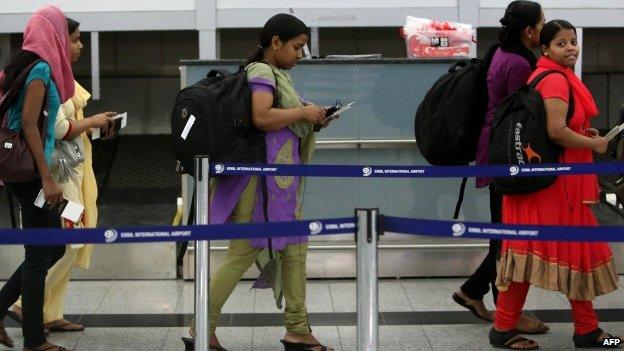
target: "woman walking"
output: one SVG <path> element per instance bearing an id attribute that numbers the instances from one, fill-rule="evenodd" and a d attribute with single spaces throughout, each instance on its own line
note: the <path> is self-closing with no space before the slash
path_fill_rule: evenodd
<path id="1" fill-rule="evenodd" d="M 27 67 L 31 67 L 24 85 L 9 110 L 7 125 L 10 129 L 21 132 L 35 161 L 40 178 L 26 183 L 7 183 L 7 187 L 20 205 L 22 213 L 22 224 L 24 228 L 60 228 L 60 216 L 34 206 L 34 202 L 42 188 L 46 202 L 53 204 L 63 201 L 62 190 L 54 179 L 50 170 L 50 164 L 55 141 L 54 134 L 55 121 L 61 102 L 74 96 L 74 82 L 71 68 L 69 35 L 65 15 L 55 6 L 46 6 L 36 11 L 30 19 L 25 29 L 22 49 L 15 54 L 3 71 L 1 82 L 2 95 L 6 95 L 19 74 L 23 72 Z M 46 272 L 64 254 L 65 246 L 25 245 L 25 259 L 5 284 L 0 291 L 0 320 L 4 319 L 10 306 L 22 295 L 23 299 L 23 321 L 24 351 L 60 351 L 66 349 L 46 341 L 43 323 L 43 307 Z M 0 323 L 0 344 L 13 348 L 13 342 L 6 333 L 4 327 Z M 41 115 L 47 119 L 43 137 L 39 131 L 38 124 Z"/>
<path id="2" fill-rule="evenodd" d="M 490 332 L 489 340 L 493 346 L 511 349 L 539 349 L 537 342 L 519 337 L 513 330 L 516 324 L 531 284 L 541 288 L 560 292 L 566 295 L 571 305 L 574 323 L 573 341 L 576 347 L 603 347 L 603 339 L 613 337 L 599 328 L 597 315 L 593 309 L 592 301 L 597 296 L 609 293 L 617 289 L 618 278 L 612 253 L 607 243 L 509 240 L 504 240 L 501 253 L 501 263 L 497 278 L 497 285 L 500 290 L 494 326 Z M 593 162 L 593 152 L 606 153 L 608 141 L 590 126 L 590 120 L 598 114 L 598 109 L 590 92 L 573 71 L 580 51 L 574 26 L 565 20 L 555 20 L 547 23 L 542 29 L 540 40 L 543 55 L 529 81 L 546 71 L 553 70 L 558 72 L 546 76 L 536 87 L 542 96 L 546 110 L 547 133 L 550 140 L 563 148 L 559 161 L 563 163 L 582 163 Z M 503 223 L 511 224 L 597 226 L 598 223 L 589 206 L 598 203 L 599 190 L 596 175 L 571 175 L 558 177 L 553 185 L 531 194 L 503 196 Z M 567 122 L 568 108 L 573 108 L 572 118 Z M 572 105 L 569 100 L 571 88 L 574 101 Z"/>

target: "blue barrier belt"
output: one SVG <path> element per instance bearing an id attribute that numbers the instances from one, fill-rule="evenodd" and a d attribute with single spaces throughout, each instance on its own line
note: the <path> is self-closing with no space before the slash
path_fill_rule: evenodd
<path id="1" fill-rule="evenodd" d="M 134 243 L 186 241 L 244 239 L 250 239 L 276 237 L 311 236 L 355 233 L 356 226 L 354 217 L 286 222 L 192 226 L 174 226 L 135 227 L 113 228 L 78 229 L 23 229 L 19 230 L 7 229 L 0 229 L 0 245 L 20 244 L 33 245 L 60 245 L 76 243 L 115 243 L 119 244 Z"/>
<path id="2" fill-rule="evenodd" d="M 351 234 L 356 232 L 356 223 L 353 217 L 285 222 L 191 226 L 166 226 L 82 229 L 0 229 L 0 245 L 22 244 L 31 245 L 61 245 L 75 243 L 116 244 L 211 240 L 249 239 L 283 237 Z M 598 227 L 578 226 L 543 226 L 515 225 L 416 219 L 384 216 L 383 231 L 405 234 L 474 239 L 503 239 L 526 240 L 577 241 L 624 242 L 624 227 L 602 226 Z"/>
<path id="3" fill-rule="evenodd" d="M 415 219 L 384 216 L 384 231 L 396 233 L 442 237 L 450 237 L 472 239 L 536 240 L 547 241 L 577 241 L 624 242 L 624 227 L 606 226 L 546 226 L 524 225 L 511 225 L 488 223 L 465 222 Z"/>
<path id="4" fill-rule="evenodd" d="M 612 163 L 585 163 L 563 164 L 548 164 L 515 166 L 503 165 L 469 166 L 403 166 L 399 165 L 391 166 L 357 165 L 294 165 L 262 164 L 254 165 L 244 164 L 222 163 L 211 164 L 211 174 L 218 176 L 245 175 L 278 176 L 303 176 L 326 177 L 365 177 L 422 178 L 475 177 L 505 177 L 516 176 L 520 177 L 541 176 L 571 175 L 576 174 L 619 174 L 624 173 L 624 163 L 614 162 Z"/>

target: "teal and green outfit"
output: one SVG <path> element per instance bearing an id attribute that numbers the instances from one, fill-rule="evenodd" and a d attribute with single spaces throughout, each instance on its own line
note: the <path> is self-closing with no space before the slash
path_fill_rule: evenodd
<path id="1" fill-rule="evenodd" d="M 285 311 L 285 326 L 288 332 L 299 334 L 306 334 L 311 332 L 307 317 L 306 302 L 306 260 L 308 244 L 307 237 L 289 237 L 285 238 L 242 240 L 231 240 L 226 256 L 220 267 L 210 281 L 210 331 L 214 334 L 221 309 L 243 275 L 255 262 L 262 272 L 254 287 L 258 288 L 273 287 L 277 307 L 281 309 L 282 297 L 286 300 Z M 213 178 L 210 206 L 210 219 L 212 224 L 264 222 L 263 204 L 264 197 L 261 184 L 261 179 L 255 176 Z M 268 164 L 307 164 L 314 152 L 315 136 L 310 123 L 299 122 L 280 130 L 267 132 L 265 136 Z M 269 221 L 289 221 L 302 219 L 301 209 L 303 197 L 304 178 L 288 176 L 286 177 L 267 177 L 267 209 Z M 284 109 L 303 107 L 303 103 L 295 90 L 290 74 L 264 63 L 253 63 L 247 67 L 247 79 L 252 91 L 269 91 L 278 94 L 278 107 Z"/>

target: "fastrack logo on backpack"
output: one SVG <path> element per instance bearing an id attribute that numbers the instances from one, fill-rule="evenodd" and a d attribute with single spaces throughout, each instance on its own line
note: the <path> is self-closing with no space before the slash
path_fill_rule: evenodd
<path id="1" fill-rule="evenodd" d="M 182 119 L 186 119 L 188 116 L 188 112 L 186 108 L 184 108 L 181 112 L 181 117 Z"/>
<path id="2" fill-rule="evenodd" d="M 540 155 L 535 151 L 532 149 L 530 143 L 527 143 L 527 147 L 523 147 L 523 150 L 526 155 L 528 160 L 530 164 L 537 163 L 541 163 L 542 159 Z M 532 162 L 535 160 L 537 162 Z"/>
<path id="3" fill-rule="evenodd" d="M 516 122 L 515 130 L 514 145 L 516 153 L 518 164 L 522 165 L 525 164 L 524 156 L 523 151 L 523 147 L 521 138 L 521 134 L 523 126 L 522 123 L 518 122 L 517 124 Z"/>

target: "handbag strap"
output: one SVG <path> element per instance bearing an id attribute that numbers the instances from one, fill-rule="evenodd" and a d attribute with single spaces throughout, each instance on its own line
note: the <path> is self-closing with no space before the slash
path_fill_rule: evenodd
<path id="1" fill-rule="evenodd" d="M 12 83 L 9 89 L 0 101 L 0 125 L 4 126 L 6 123 L 8 126 L 8 121 L 5 121 L 6 116 L 11 104 L 12 104 L 18 95 L 33 67 L 40 62 L 44 61 L 39 59 L 29 64 L 17 77 Z M 47 102 L 48 82 L 45 86 L 44 91 L 44 95 L 38 121 L 38 127 L 43 145 L 45 146 L 45 134 L 48 124 Z"/>

